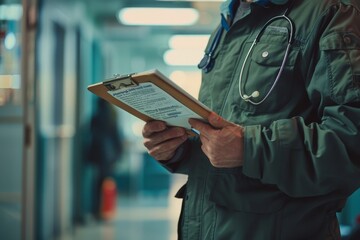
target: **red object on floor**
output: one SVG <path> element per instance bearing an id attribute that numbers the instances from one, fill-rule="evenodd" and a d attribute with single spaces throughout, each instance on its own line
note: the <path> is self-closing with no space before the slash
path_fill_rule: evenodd
<path id="1" fill-rule="evenodd" d="M 106 220 L 110 220 L 115 217 L 116 213 L 117 201 L 117 190 L 115 181 L 111 178 L 106 178 L 102 184 L 101 195 L 102 193 L 101 200 L 101 212 L 100 212 L 102 219 Z"/>
<path id="2" fill-rule="evenodd" d="M 356 218 L 356 223 L 360 225 L 360 216 L 359 214 Z"/>

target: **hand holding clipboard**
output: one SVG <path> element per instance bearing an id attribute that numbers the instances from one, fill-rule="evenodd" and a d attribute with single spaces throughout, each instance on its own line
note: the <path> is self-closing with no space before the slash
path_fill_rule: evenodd
<path id="1" fill-rule="evenodd" d="M 117 76 L 109 80 L 88 86 L 88 90 L 100 97 L 144 121 L 159 120 L 166 122 L 170 126 L 178 126 L 183 127 L 188 130 L 192 130 L 187 119 L 195 118 L 207 121 L 209 115 L 211 110 L 204 105 L 162 74 L 157 70 L 151 70 L 145 72 L 130 74 L 122 76 Z"/>

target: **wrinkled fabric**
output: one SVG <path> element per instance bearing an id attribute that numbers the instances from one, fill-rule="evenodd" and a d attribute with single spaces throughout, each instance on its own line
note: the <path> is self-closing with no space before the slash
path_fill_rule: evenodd
<path id="1" fill-rule="evenodd" d="M 282 14 L 291 2 L 283 5 L 270 5 L 268 9 L 256 4 L 251 4 L 251 13 L 235 22 L 223 36 L 214 54 L 215 60 L 213 70 L 203 74 L 199 100 L 227 120 L 244 126 L 244 166 L 236 168 L 214 168 L 201 150 L 201 143 L 198 138 L 190 139 L 178 160 L 164 165 L 173 172 L 189 175 L 187 183 L 177 195 L 183 202 L 179 226 L 179 239 L 273 240 L 290 239 L 340 239 L 336 213 L 341 210 L 346 200 L 360 185 L 360 28 L 360 3 L 356 0 L 326 0 L 322 1 L 304 0 L 295 2 L 288 15 L 295 25 L 295 37 L 282 73 L 271 94 L 258 106 L 243 100 L 239 95 L 239 85 L 246 95 L 258 90 L 259 94 L 255 101 L 263 99 L 271 88 L 282 64 L 288 40 L 289 26 L 285 20 L 274 21 L 266 30 L 249 55 L 247 62 L 243 68 L 244 60 L 256 35 L 269 19 Z M 241 68 L 243 81 L 239 82 Z"/>
<path id="2" fill-rule="evenodd" d="M 220 8 L 222 15 L 226 16 L 228 15 L 232 15 L 233 10 L 233 6 L 241 0 L 227 0 L 220 5 Z M 253 3 L 260 4 L 258 5 L 264 6 L 268 5 L 270 3 L 281 5 L 285 4 L 290 0 L 253 0 Z"/>
<path id="3" fill-rule="evenodd" d="M 235 0 L 227 0 L 220 5 L 221 21 L 222 27 L 228 31 L 233 20 L 235 18 L 236 10 L 238 5 L 243 3 L 245 1 Z M 253 0 L 252 3 L 255 4 L 265 7 L 269 7 L 269 3 L 280 5 L 286 4 L 289 0 Z M 249 7 L 246 12 L 242 14 L 241 18 L 246 16 L 251 13 L 251 9 Z M 252 4 L 250 3 L 245 3 L 248 4 Z"/>

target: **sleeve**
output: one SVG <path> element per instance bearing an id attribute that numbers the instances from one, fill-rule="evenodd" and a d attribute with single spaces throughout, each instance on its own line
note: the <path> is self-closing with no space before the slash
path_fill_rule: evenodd
<path id="1" fill-rule="evenodd" d="M 200 141 L 198 137 L 191 137 L 183 144 L 178 148 L 175 154 L 170 160 L 164 161 L 160 161 L 160 163 L 164 167 L 170 172 L 173 173 L 188 174 L 189 169 L 191 169 L 197 164 L 199 157 L 203 155 L 201 148 Z"/>
<path id="2" fill-rule="evenodd" d="M 277 185 L 279 189 L 290 196 L 299 197 L 317 196 L 334 193 L 345 197 L 349 195 L 360 186 L 360 31 L 358 23 L 360 22 L 360 14 L 357 7 L 341 5 L 340 9 L 334 15 L 332 19 L 318 42 L 318 53 L 313 55 L 317 57 L 311 61 L 317 62 L 313 67 L 309 66 L 312 72 L 308 74 L 309 78 L 306 87 L 308 96 L 319 116 L 320 122 L 308 122 L 301 117 L 297 117 L 275 121 L 268 127 L 257 125 L 245 127 L 245 148 L 243 173 L 249 177 L 259 179 L 264 183 Z"/>
<path id="3" fill-rule="evenodd" d="M 176 151 L 174 156 L 170 159 L 165 161 L 159 161 L 162 166 L 172 173 L 176 173 L 179 168 L 180 164 L 181 166 L 182 160 L 186 157 L 186 153 L 188 152 L 189 145 L 189 142 L 187 141 L 181 145 Z"/>

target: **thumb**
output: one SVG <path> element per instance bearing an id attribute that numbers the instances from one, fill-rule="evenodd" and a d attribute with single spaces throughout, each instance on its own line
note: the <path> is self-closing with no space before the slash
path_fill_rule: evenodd
<path id="1" fill-rule="evenodd" d="M 209 122 L 213 127 L 218 128 L 220 129 L 225 127 L 231 125 L 231 123 L 227 121 L 220 116 L 214 112 L 211 112 L 208 119 Z"/>

